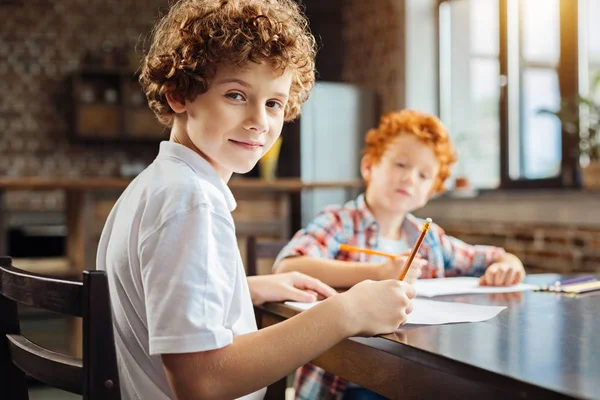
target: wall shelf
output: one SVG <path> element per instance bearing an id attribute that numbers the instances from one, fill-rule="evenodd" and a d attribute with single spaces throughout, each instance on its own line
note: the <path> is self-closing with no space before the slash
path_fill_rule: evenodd
<path id="1" fill-rule="evenodd" d="M 71 137 L 73 141 L 88 143 L 155 143 L 167 139 L 169 130 L 158 122 L 154 114 L 149 108 L 144 94 L 138 82 L 138 74 L 130 70 L 124 69 L 105 69 L 93 66 L 85 66 L 71 76 L 71 88 L 70 92 L 71 104 L 70 122 L 71 126 Z"/>

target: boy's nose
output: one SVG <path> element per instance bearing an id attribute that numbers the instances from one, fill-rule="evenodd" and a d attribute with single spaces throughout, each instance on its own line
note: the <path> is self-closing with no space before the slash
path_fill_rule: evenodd
<path id="1" fill-rule="evenodd" d="M 411 184 L 415 182 L 416 176 L 414 175 L 416 175 L 414 171 L 410 170 L 405 172 L 402 177 L 402 182 L 406 184 Z"/>
<path id="2" fill-rule="evenodd" d="M 262 133 L 268 130 L 268 121 L 266 112 L 267 111 L 261 108 L 253 108 L 249 110 L 248 115 L 244 124 L 244 129 L 255 131 L 259 133 Z"/>

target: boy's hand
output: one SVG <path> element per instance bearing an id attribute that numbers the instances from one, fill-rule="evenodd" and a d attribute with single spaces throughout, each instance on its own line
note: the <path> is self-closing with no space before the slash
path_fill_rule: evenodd
<path id="1" fill-rule="evenodd" d="M 337 293 L 334 289 L 320 281 L 307 275 L 297 272 L 291 272 L 272 275 L 252 276 L 247 278 L 253 304 L 258 305 L 268 302 L 295 301 L 304 302 L 315 302 L 319 296 L 326 298 L 331 296 Z"/>
<path id="2" fill-rule="evenodd" d="M 363 336 L 367 337 L 396 331 L 398 327 L 406 322 L 407 316 L 412 310 L 411 300 L 417 295 L 413 286 L 403 281 L 389 280 L 384 281 L 364 281 L 354 286 L 339 296 L 346 301 L 346 313 L 350 322 L 350 332 L 353 332 L 353 336 Z"/>
<path id="3" fill-rule="evenodd" d="M 407 252 L 401 254 L 385 263 L 381 265 L 380 271 L 379 280 L 394 279 L 398 279 L 406 262 L 409 257 L 409 253 Z M 420 277 L 422 272 L 422 268 L 426 265 L 426 261 L 418 255 L 416 255 L 411 264 L 404 281 L 405 281 L 411 284 L 415 282 Z"/>
<path id="4" fill-rule="evenodd" d="M 507 262 L 501 261 L 490 265 L 486 270 L 484 275 L 480 279 L 480 285 L 485 286 L 508 286 L 515 285 L 523 281 L 525 275 L 525 271 L 522 265 L 515 264 Z"/>

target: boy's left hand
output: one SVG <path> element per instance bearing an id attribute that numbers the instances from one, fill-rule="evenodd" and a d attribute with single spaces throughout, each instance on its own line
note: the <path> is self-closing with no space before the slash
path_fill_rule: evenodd
<path id="1" fill-rule="evenodd" d="M 247 278 L 253 304 L 258 305 L 268 302 L 294 301 L 303 302 L 313 302 L 321 298 L 327 298 L 337 293 L 334 289 L 319 280 L 304 274 L 297 272 L 289 272 L 280 274 L 253 276 Z"/>
<path id="2" fill-rule="evenodd" d="M 480 279 L 480 285 L 485 286 L 508 286 L 515 285 L 523 281 L 525 275 L 525 271 L 522 265 L 518 265 L 503 261 L 499 261 L 489 266 L 486 270 L 484 275 Z"/>

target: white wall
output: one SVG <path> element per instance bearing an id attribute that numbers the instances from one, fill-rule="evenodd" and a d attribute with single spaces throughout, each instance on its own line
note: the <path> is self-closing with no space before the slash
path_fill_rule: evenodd
<path id="1" fill-rule="evenodd" d="M 304 182 L 347 181 L 361 179 L 360 168 L 361 152 L 364 142 L 364 135 L 376 120 L 375 111 L 375 96 L 373 91 L 342 83 L 318 82 L 315 86 L 310 97 L 304 106 L 301 122 L 301 177 Z M 311 220 L 326 206 L 332 204 L 342 204 L 351 197 L 345 189 L 321 189 L 312 191 L 302 191 L 302 225 L 304 226 Z"/>

